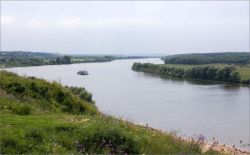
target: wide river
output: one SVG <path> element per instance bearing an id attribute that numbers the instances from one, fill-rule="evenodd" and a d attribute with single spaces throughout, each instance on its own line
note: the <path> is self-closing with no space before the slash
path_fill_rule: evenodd
<path id="1" fill-rule="evenodd" d="M 192 136 L 202 134 L 210 141 L 214 137 L 221 143 L 227 144 L 231 146 L 234 144 L 238 147 L 246 150 L 250 150 L 250 116 L 249 118 L 250 102 L 249 95 L 250 91 L 250 87 L 244 86 L 217 83 L 186 80 L 171 78 L 164 78 L 131 70 L 132 62 L 141 62 L 164 63 L 159 59 L 132 59 L 128 60 L 116 60 L 111 62 L 99 63 L 72 64 L 70 65 L 59 65 L 32 67 L 23 67 L 8 69 L 21 75 L 33 76 L 53 81 L 61 82 L 63 85 L 85 87 L 88 91 L 92 93 L 97 106 L 102 112 L 113 115 L 137 123 L 143 123 L 155 128 L 168 131 L 177 131 L 179 135 Z M 77 71 L 86 69 L 90 74 L 87 76 L 77 75 Z"/>

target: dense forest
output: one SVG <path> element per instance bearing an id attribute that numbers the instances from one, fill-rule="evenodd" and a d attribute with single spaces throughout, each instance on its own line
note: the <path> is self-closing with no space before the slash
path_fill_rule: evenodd
<path id="1" fill-rule="evenodd" d="M 245 64 L 250 63 L 250 53 L 248 52 L 226 52 L 222 53 L 203 53 L 185 54 L 173 55 L 162 58 L 164 60 L 165 64 L 208 64 L 215 63 L 240 64 Z"/>
<path id="2" fill-rule="evenodd" d="M 136 71 L 140 71 L 148 73 L 156 74 L 164 76 L 180 77 L 184 78 L 188 78 L 206 80 L 218 81 L 227 82 L 238 83 L 240 82 L 244 84 L 249 84 L 250 80 L 241 80 L 241 78 L 238 71 L 237 71 L 235 67 L 231 66 L 220 67 L 208 66 L 196 66 L 189 68 L 185 68 L 174 66 L 161 65 L 157 64 L 145 63 L 134 63 L 132 67 L 132 69 Z"/>
<path id="3" fill-rule="evenodd" d="M 211 149 L 206 152 L 202 152 L 202 141 L 184 140 L 171 133 L 164 133 L 148 127 L 135 125 L 125 121 L 101 114 L 96 107 L 92 99 L 92 95 L 83 88 L 69 87 L 65 87 L 55 82 L 50 82 L 32 77 L 21 77 L 15 74 L 4 71 L 0 71 L 0 110 L 1 114 L 0 129 L 0 153 L 3 154 L 206 154 L 219 154 Z"/>

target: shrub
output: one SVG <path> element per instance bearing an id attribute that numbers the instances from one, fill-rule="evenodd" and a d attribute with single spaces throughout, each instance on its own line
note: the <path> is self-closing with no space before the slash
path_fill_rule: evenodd
<path id="1" fill-rule="evenodd" d="M 28 130 L 27 130 L 25 134 L 25 137 L 33 141 L 38 142 L 42 142 L 44 138 L 44 133 L 42 129 L 36 128 L 32 128 Z"/>
<path id="2" fill-rule="evenodd" d="M 13 154 L 17 153 L 15 149 L 12 148 L 17 148 L 18 144 L 18 140 L 12 137 L 4 137 L 2 138 L 1 139 L 1 144 L 0 142 L 1 150 L 1 154 Z"/>
<path id="3" fill-rule="evenodd" d="M 13 83 L 9 83 L 7 86 L 7 90 L 10 94 L 12 92 L 16 94 L 24 94 L 26 90 L 26 87 L 24 86 L 25 85 L 19 82 L 11 82 Z"/>
<path id="4" fill-rule="evenodd" d="M 27 115 L 31 114 L 32 110 L 30 106 L 26 105 L 19 105 L 11 107 L 12 111 L 14 114 L 23 115 Z"/>
<path id="5" fill-rule="evenodd" d="M 87 131 L 83 133 L 79 143 L 77 143 L 77 148 L 79 152 L 84 153 L 82 152 L 95 153 L 102 153 L 121 154 L 138 154 L 139 152 L 139 146 L 135 140 L 134 140 L 133 136 L 129 134 L 129 132 L 118 126 L 113 124 L 114 125 L 107 123 L 109 122 L 102 123 L 100 122 L 96 124 L 92 124 L 92 126 L 88 127 Z"/>

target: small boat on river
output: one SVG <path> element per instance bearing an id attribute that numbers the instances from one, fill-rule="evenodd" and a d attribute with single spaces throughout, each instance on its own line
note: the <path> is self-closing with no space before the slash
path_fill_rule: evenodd
<path id="1" fill-rule="evenodd" d="M 77 74 L 82 75 L 88 75 L 89 73 L 85 70 L 81 70 L 77 72 Z"/>

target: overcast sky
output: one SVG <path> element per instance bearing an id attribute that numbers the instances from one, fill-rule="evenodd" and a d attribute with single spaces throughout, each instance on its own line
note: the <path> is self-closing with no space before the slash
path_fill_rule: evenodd
<path id="1" fill-rule="evenodd" d="M 135 2 L 131 1 L 93 1 L 77 1 L 73 2 L 65 1 L 55 1 L 51 2 L 47 1 L 41 2 L 24 1 L 20 2 L 10 1 L 1 1 L 1 50 L 7 50 L 36 51 L 77 54 L 167 54 L 199 52 L 249 51 L 249 2 L 245 1 L 236 2 L 224 1 L 219 2 L 213 1 L 208 2 L 196 1 L 181 1 L 177 2 L 171 1 L 139 1 Z"/>

